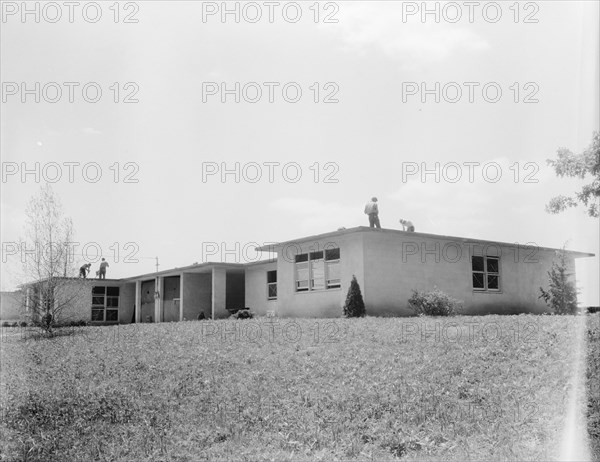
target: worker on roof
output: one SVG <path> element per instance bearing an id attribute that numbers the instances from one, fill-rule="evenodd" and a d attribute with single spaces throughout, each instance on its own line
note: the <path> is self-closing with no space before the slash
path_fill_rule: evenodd
<path id="1" fill-rule="evenodd" d="M 371 201 L 366 204 L 364 211 L 364 213 L 368 215 L 369 220 L 369 224 L 371 228 L 375 227 L 381 229 L 380 222 L 378 216 L 379 211 L 378 208 L 377 197 L 372 197 Z"/>
<path id="2" fill-rule="evenodd" d="M 403 231 L 412 232 L 416 231 L 415 230 L 415 228 L 412 222 L 408 220 L 401 219 L 399 220 L 403 227 Z"/>

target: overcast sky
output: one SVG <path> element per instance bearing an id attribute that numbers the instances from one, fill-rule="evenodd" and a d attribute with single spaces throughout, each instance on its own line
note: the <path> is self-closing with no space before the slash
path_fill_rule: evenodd
<path id="1" fill-rule="evenodd" d="M 33 13 L 22 16 L 22 2 L 3 2 L 1 39 L 2 121 L 2 242 L 13 242 L 22 234 L 25 204 L 40 186 L 33 173 L 22 178 L 20 169 L 40 167 L 40 181 L 56 178 L 56 162 L 63 174 L 53 185 L 75 225 L 79 253 L 85 243 L 97 242 L 110 264 L 108 277 L 123 277 L 154 271 L 154 257 L 158 255 L 161 270 L 203 261 L 256 260 L 253 246 L 368 224 L 363 205 L 372 195 L 379 198 L 382 227 L 400 229 L 399 218 L 411 219 L 419 232 L 560 247 L 600 254 L 598 220 L 590 219 L 580 207 L 555 216 L 545 213 L 544 206 L 554 194 L 572 194 L 582 182 L 557 178 L 545 162 L 562 146 L 581 153 L 599 127 L 599 2 L 551 1 L 491 4 L 483 1 L 471 11 L 465 3 L 428 2 L 441 13 L 421 16 L 421 2 L 331 2 L 269 5 L 228 2 L 228 7 L 241 13 L 221 16 L 221 2 L 139 2 L 121 3 L 118 12 L 108 1 L 96 8 L 83 2 L 71 12 L 61 1 L 49 8 L 45 3 L 27 2 Z M 582 303 L 598 305 L 598 257 L 578 264 Z M 18 257 L 3 255 L 2 290 L 15 288 L 10 266 Z M 221 178 L 222 166 L 234 171 L 239 162 L 239 183 L 232 172 Z M 119 262 L 114 262 L 114 242 L 120 250 Z M 140 263 L 123 263 L 128 253 Z M 72 183 L 67 162 L 74 162 Z M 92 183 L 99 167 L 103 177 Z M 221 94 L 222 82 L 232 93 Z M 423 166 L 433 172 L 422 178 Z"/>

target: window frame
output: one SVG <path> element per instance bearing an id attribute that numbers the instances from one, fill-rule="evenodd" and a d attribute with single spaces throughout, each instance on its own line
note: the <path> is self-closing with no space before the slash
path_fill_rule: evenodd
<path id="1" fill-rule="evenodd" d="M 471 260 L 471 278 L 472 290 L 475 292 L 480 292 L 497 293 L 501 292 L 501 275 L 500 256 L 494 256 L 472 255 Z M 474 270 L 474 258 L 481 258 L 483 261 L 483 266 L 482 270 Z M 483 287 L 474 287 L 474 276 L 477 274 L 482 276 Z M 497 271 L 490 271 L 488 267 L 488 260 L 495 260 L 497 267 Z M 489 277 L 496 277 L 497 281 L 497 288 L 489 288 Z"/>
<path id="2" fill-rule="evenodd" d="M 336 289 L 341 289 L 341 277 L 331 279 L 329 276 L 331 270 L 334 266 L 338 268 L 338 273 L 341 262 L 341 253 L 339 248 L 333 248 L 310 252 L 296 255 L 294 263 L 295 293 L 318 292 Z M 299 270 L 307 271 L 307 279 L 299 279 Z M 322 273 L 322 277 L 315 278 L 315 270 L 319 270 L 319 273 Z M 323 284 L 316 284 L 317 279 Z M 301 287 L 299 283 L 303 283 Z"/>
<path id="3" fill-rule="evenodd" d="M 267 290 L 267 300 L 271 301 L 272 300 L 277 300 L 277 270 L 267 270 L 266 274 Z M 270 282 L 269 281 L 269 275 L 270 273 L 275 275 L 275 280 Z M 273 296 L 270 295 L 271 291 L 271 287 L 275 287 L 275 295 Z"/>
<path id="4" fill-rule="evenodd" d="M 120 296 L 120 286 L 92 286 L 91 321 L 93 322 L 110 323 L 119 323 Z M 95 313 L 102 313 L 102 319 L 95 318 Z M 116 319 L 109 319 L 109 311 L 112 315 L 116 315 Z M 109 307 L 109 298 L 112 303 L 116 302 L 116 306 L 110 305 Z M 114 295 L 116 291 L 118 295 Z M 110 295 L 109 292 L 113 292 Z"/>
<path id="5" fill-rule="evenodd" d="M 335 248 L 333 249 L 326 249 L 324 254 L 325 268 L 325 288 L 330 289 L 341 288 L 341 277 L 330 279 L 330 268 L 334 266 L 338 268 L 338 273 L 340 272 L 341 266 L 341 253 L 339 248 Z M 334 252 L 337 251 L 337 257 L 330 258 L 328 255 L 328 252 Z M 339 273 L 338 276 L 342 276 Z M 338 282 L 331 282 L 336 281 Z"/>

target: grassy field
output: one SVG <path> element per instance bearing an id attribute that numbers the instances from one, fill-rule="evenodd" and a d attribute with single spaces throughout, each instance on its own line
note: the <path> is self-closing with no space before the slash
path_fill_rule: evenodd
<path id="1" fill-rule="evenodd" d="M 571 348 L 575 333 L 576 317 L 523 315 L 445 318 L 300 320 L 264 318 L 250 321 L 193 322 L 74 328 L 69 334 L 49 339 L 34 339 L 24 330 L 3 328 L 1 348 L 1 460 L 87 461 L 92 460 L 144 460 L 167 461 L 208 460 L 399 460 L 553 460 L 558 451 L 572 363 Z M 588 340 L 596 353 L 600 351 L 599 314 L 588 316 Z M 589 433 L 600 432 L 599 402 L 590 400 Z M 588 361 L 588 386 L 600 375 L 598 358 Z"/>
<path id="2" fill-rule="evenodd" d="M 587 334 L 588 335 L 587 374 L 588 406 L 587 418 L 588 426 L 588 433 L 590 436 L 590 442 L 592 455 L 593 460 L 600 461 L 600 313 L 597 313 L 589 318 Z"/>

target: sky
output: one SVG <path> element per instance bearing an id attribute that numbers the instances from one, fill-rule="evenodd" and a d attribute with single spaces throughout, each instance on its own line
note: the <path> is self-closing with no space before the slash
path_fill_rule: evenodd
<path id="1" fill-rule="evenodd" d="M 579 207 L 554 216 L 544 210 L 553 195 L 574 193 L 585 181 L 557 177 L 547 163 L 562 146 L 578 154 L 589 145 L 594 130 L 599 130 L 599 19 L 598 1 L 481 2 L 476 8 L 464 2 L 427 2 L 425 16 L 422 2 L 369 1 L 305 2 L 227 2 L 224 16 L 222 2 L 130 2 L 82 2 L 71 10 L 63 3 L 27 2 L 25 15 L 22 2 L 3 2 L 0 38 L 2 97 L 0 116 L 2 172 L 1 194 L 2 290 L 15 289 L 20 255 L 11 255 L 6 246 L 22 237 L 27 201 L 48 180 L 75 224 L 78 264 L 104 255 L 110 263 L 108 276 L 115 278 L 153 272 L 157 256 L 161 270 L 207 261 L 257 261 L 254 246 L 368 224 L 362 208 L 372 196 L 378 197 L 382 227 L 400 229 L 399 218 L 411 219 L 418 232 L 560 248 L 600 254 L 599 222 Z M 598 256 L 577 261 L 580 302 L 598 306 Z"/>

